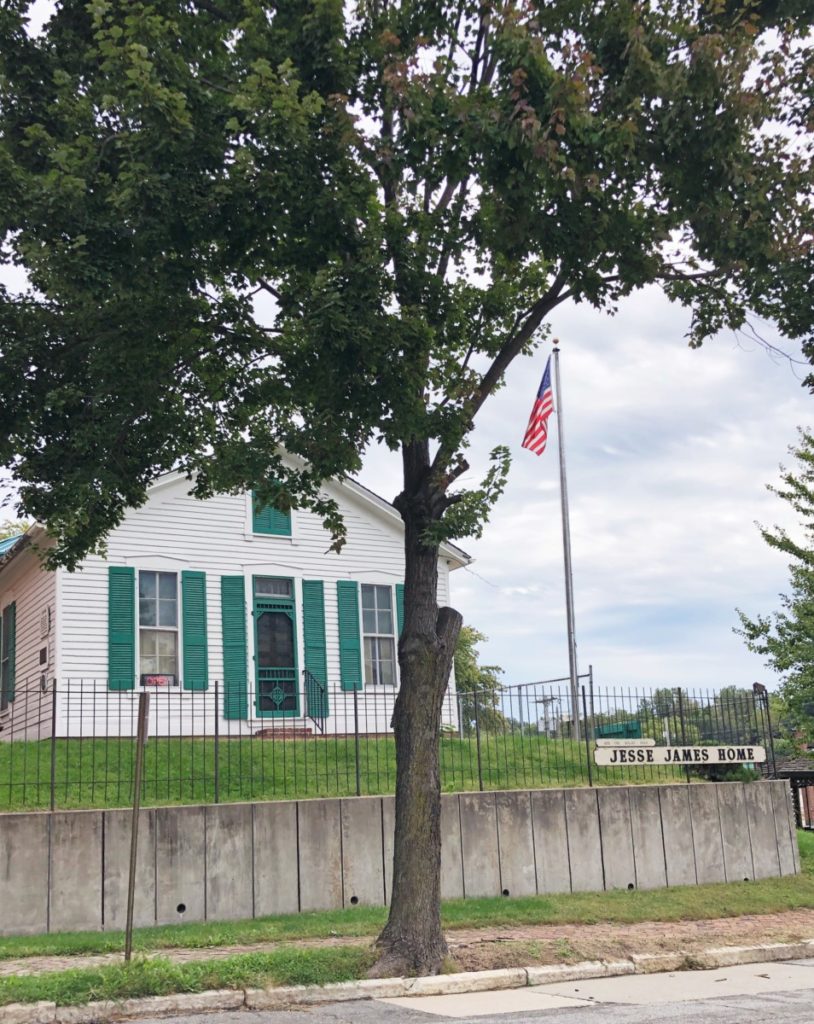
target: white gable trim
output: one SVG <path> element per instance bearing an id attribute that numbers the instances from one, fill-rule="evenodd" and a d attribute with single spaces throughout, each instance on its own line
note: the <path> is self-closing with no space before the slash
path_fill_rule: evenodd
<path id="1" fill-rule="evenodd" d="M 333 490 L 346 498 L 351 497 L 368 512 L 373 512 L 377 518 L 399 533 L 403 535 L 403 522 L 396 508 L 388 501 L 355 480 L 347 477 L 341 479 L 328 481 L 324 485 L 329 494 Z M 446 559 L 450 568 L 454 569 L 471 564 L 473 560 L 463 549 L 449 542 L 442 542 L 439 549 L 440 556 Z M 156 492 L 182 480 L 187 480 L 192 486 L 192 481 L 179 471 L 173 471 L 160 476 L 148 489 L 148 495 L 152 496 Z M 252 529 L 251 496 L 250 492 L 245 492 L 245 535 L 247 540 L 252 540 L 254 536 Z M 297 537 L 296 510 L 292 510 L 292 537 L 279 537 L 280 541 L 295 546 Z M 287 456 L 289 462 L 296 464 L 303 464 L 301 460 Z"/>

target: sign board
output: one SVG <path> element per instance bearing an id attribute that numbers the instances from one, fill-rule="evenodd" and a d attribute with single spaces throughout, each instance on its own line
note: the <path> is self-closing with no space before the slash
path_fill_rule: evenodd
<path id="1" fill-rule="evenodd" d="M 141 686 L 162 687 L 168 687 L 177 685 L 175 674 L 142 674 L 140 678 Z"/>
<path id="2" fill-rule="evenodd" d="M 650 747 L 655 746 L 655 739 L 651 738 L 641 738 L 635 739 L 631 738 L 617 739 L 601 739 L 597 738 L 595 742 L 597 747 L 625 748 Z"/>
<path id="3" fill-rule="evenodd" d="M 634 745 L 629 742 L 618 742 L 612 746 L 597 746 L 594 752 L 594 760 L 597 765 L 608 766 L 654 764 L 694 765 L 759 763 L 767 760 L 765 748 L 760 746 L 734 745 L 694 746 L 648 746 Z"/>
<path id="4" fill-rule="evenodd" d="M 629 739 L 642 737 L 642 730 L 640 721 L 633 719 L 611 722 L 596 726 L 595 736 L 610 739 L 614 738 L 623 742 Z"/>

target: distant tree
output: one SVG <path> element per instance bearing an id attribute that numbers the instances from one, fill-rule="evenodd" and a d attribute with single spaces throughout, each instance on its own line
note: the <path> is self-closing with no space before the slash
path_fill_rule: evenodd
<path id="1" fill-rule="evenodd" d="M 766 738 L 760 711 L 756 707 L 755 696 L 752 689 L 729 685 L 721 688 L 714 696 L 713 701 L 702 705 L 696 715 L 702 740 L 708 742 L 733 743 L 757 743 Z"/>
<path id="2" fill-rule="evenodd" d="M 814 740 L 814 434 L 808 429 L 800 429 L 798 443 L 789 449 L 797 464 L 791 469 L 781 468 L 780 486 L 768 485 L 768 489 L 789 505 L 800 518 L 801 534 L 796 540 L 784 529 L 760 527 L 760 533 L 767 544 L 789 556 L 789 592 L 780 596 L 781 608 L 776 612 L 751 618 L 739 609 L 741 628 L 735 631 L 743 636 L 749 650 L 764 656 L 766 662 L 781 678 L 781 693 L 787 718 L 809 740 Z"/>
<path id="3" fill-rule="evenodd" d="M 454 659 L 456 689 L 464 732 L 470 735 L 476 726 L 485 731 L 496 731 L 505 727 L 506 720 L 499 706 L 501 685 L 500 678 L 504 670 L 496 665 L 482 665 L 479 661 L 478 645 L 489 639 L 482 633 L 470 626 L 462 626 L 456 647 Z"/>
<path id="4" fill-rule="evenodd" d="M 21 520 L 12 520 L 8 519 L 0 523 L 0 540 L 7 539 L 16 535 L 24 533 L 29 527 L 31 523 Z"/>
<path id="5" fill-rule="evenodd" d="M 659 719 L 670 718 L 678 713 L 678 702 L 676 690 L 671 688 L 656 688 L 649 697 L 642 699 L 639 710 L 642 716 L 651 716 Z"/>

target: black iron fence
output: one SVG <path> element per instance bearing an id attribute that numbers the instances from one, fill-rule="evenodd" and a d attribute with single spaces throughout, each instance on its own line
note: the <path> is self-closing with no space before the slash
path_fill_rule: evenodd
<path id="1" fill-rule="evenodd" d="M 595 739 L 651 739 L 658 745 L 750 744 L 771 748 L 771 727 L 766 696 L 731 687 L 718 691 L 692 689 L 596 687 L 590 674 L 580 678 L 576 702 L 567 680 L 558 679 L 474 693 L 449 691 L 444 698 L 440 739 L 441 778 L 444 791 L 454 791 L 682 781 L 697 777 L 701 769 L 665 764 L 600 767 L 592 763 Z M 216 681 L 206 691 L 152 688 L 141 800 L 146 805 L 393 793 L 396 763 L 392 721 L 396 692 L 379 686 L 355 692 L 320 685 L 304 675 L 296 703 L 284 716 L 248 709 L 249 718 L 230 717 L 239 713 Z M 17 682 L 14 699 L 0 715 L 0 811 L 122 806 L 131 802 L 139 690 L 112 691 L 105 680 L 73 679 L 55 681 Z M 712 778 L 719 767 L 702 769 Z"/>

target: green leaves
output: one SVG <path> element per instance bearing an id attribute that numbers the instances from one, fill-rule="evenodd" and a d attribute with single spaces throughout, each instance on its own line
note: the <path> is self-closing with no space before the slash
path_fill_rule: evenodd
<path id="1" fill-rule="evenodd" d="M 790 593 L 781 597 L 781 610 L 769 616 L 758 616 L 753 619 L 738 610 L 742 628 L 736 630 L 744 639 L 748 648 L 766 659 L 766 663 L 783 678 L 781 694 L 795 727 L 803 731 L 809 739 L 814 738 L 814 435 L 809 431 L 800 429 L 798 445 L 790 450 L 796 461 L 795 470 L 781 469 L 781 487 L 768 487 L 797 513 L 802 528 L 801 539 L 794 539 L 784 528 L 761 529 L 761 534 L 767 543 L 790 556 Z"/>
<path id="2" fill-rule="evenodd" d="M 537 7 L 404 0 L 386 7 L 329 0 L 98 0 L 61 3 L 41 36 L 27 36 L 23 0 L 0 15 L 0 222 L 7 260 L 25 266 L 35 291 L 0 297 L 0 381 L 5 397 L 0 456 L 13 465 L 28 513 L 58 524 L 57 558 L 71 565 L 98 542 L 159 471 L 179 466 L 199 480 L 199 492 L 261 485 L 283 446 L 312 465 L 312 476 L 288 480 L 291 497 L 320 511 L 338 544 L 343 533 L 334 511 L 319 504 L 317 480 L 353 471 L 374 439 L 396 449 L 417 441 L 437 453 L 423 483 L 436 489 L 428 536 L 456 537 L 480 529 L 506 478 L 502 455 L 481 485 L 451 493 L 476 415 L 514 359 L 541 344 L 550 312 L 568 298 L 609 309 L 634 289 L 656 282 L 693 311 L 692 344 L 743 321 L 748 309 L 777 321 L 785 334 L 812 342 L 810 15 L 792 6 L 730 3 L 699 9 L 658 2 L 563 0 Z"/>
<path id="3" fill-rule="evenodd" d="M 490 512 L 505 489 L 511 461 L 510 450 L 505 446 L 499 446 L 490 453 L 490 466 L 479 487 L 450 493 L 446 501 L 446 507 L 441 517 L 426 529 L 424 535 L 425 542 L 436 544 L 444 540 L 465 536 L 480 537 L 489 519 Z"/>
<path id="4" fill-rule="evenodd" d="M 458 698 L 461 726 L 465 735 L 472 735 L 476 729 L 486 732 L 498 732 L 504 730 L 508 723 L 500 709 L 502 667 L 480 664 L 478 646 L 489 638 L 472 626 L 463 626 L 459 634 L 454 656 L 455 678 L 455 690 Z"/>

